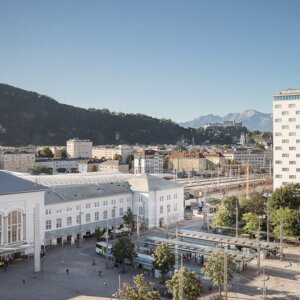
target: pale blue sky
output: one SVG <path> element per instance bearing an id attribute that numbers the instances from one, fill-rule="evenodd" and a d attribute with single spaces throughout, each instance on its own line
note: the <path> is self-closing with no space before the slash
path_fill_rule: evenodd
<path id="1" fill-rule="evenodd" d="M 38 0 L 34 1 L 0 0 L 0 82 L 31 90 L 51 96 L 60 102 L 82 107 L 107 108 L 114 111 L 142 113 L 157 117 L 171 118 L 175 121 L 186 121 L 198 116 L 210 113 L 223 115 L 251 108 L 264 112 L 271 112 L 272 94 L 281 88 L 300 87 L 300 0 L 250 0 L 197 0 L 193 1 L 161 0 L 106 0 L 81 0 Z"/>

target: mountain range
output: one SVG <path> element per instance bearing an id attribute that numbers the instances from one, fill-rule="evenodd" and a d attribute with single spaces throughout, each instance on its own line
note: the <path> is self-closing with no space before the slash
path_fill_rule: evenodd
<path id="1" fill-rule="evenodd" d="M 161 144 L 175 144 L 179 142 L 194 143 L 198 145 L 211 143 L 212 144 L 230 144 L 238 139 L 241 133 L 248 131 L 245 127 L 235 130 L 231 129 L 223 132 L 204 131 L 203 129 L 184 128 L 168 119 L 159 119 L 141 114 L 130 114 L 110 112 L 108 109 L 98 109 L 92 108 L 86 109 L 63 104 L 47 96 L 41 95 L 35 92 L 28 91 L 4 84 L 0 84 L 0 146 L 52 145 L 65 145 L 67 139 L 76 137 L 82 139 L 90 139 L 94 145 L 109 144 L 144 144 L 148 145 Z"/>
<path id="2" fill-rule="evenodd" d="M 203 126 L 209 123 L 221 123 L 225 121 L 231 121 L 242 122 L 244 126 L 246 126 L 248 130 L 252 131 L 256 130 L 263 131 L 272 131 L 272 113 L 262 113 L 257 111 L 253 109 L 248 109 L 241 113 L 229 113 L 223 117 L 216 115 L 211 114 L 199 117 L 194 119 L 195 120 L 180 123 L 178 124 L 186 128 L 190 127 L 193 128 L 198 128 Z"/>

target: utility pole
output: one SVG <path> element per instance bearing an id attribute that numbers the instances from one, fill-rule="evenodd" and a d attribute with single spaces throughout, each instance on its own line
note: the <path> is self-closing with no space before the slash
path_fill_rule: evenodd
<path id="1" fill-rule="evenodd" d="M 267 197 L 267 243 L 269 243 L 270 239 L 270 228 L 269 224 L 270 226 L 269 221 L 269 197 Z"/>
<path id="2" fill-rule="evenodd" d="M 265 280 L 266 282 L 265 275 L 265 270 L 263 267 L 263 292 L 262 296 L 263 300 L 266 300 L 267 298 L 267 292 L 266 285 Z"/>
<path id="3" fill-rule="evenodd" d="M 259 274 L 260 270 L 260 215 L 259 217 L 259 223 L 258 227 L 257 240 L 258 244 L 257 249 L 257 271 Z"/>
<path id="4" fill-rule="evenodd" d="M 224 248 L 224 289 L 225 299 L 227 300 L 228 284 L 228 259 L 227 254 Z"/>
<path id="5" fill-rule="evenodd" d="M 238 238 L 239 233 L 238 232 L 238 212 L 239 214 L 238 209 L 238 199 L 236 199 L 236 237 Z"/>
<path id="6" fill-rule="evenodd" d="M 282 218 L 281 216 L 280 225 L 280 261 L 283 261 L 283 225 Z"/>
<path id="7" fill-rule="evenodd" d="M 176 224 L 176 239 L 175 254 L 175 268 L 178 272 L 179 271 L 178 258 L 178 229 Z"/>
<path id="8" fill-rule="evenodd" d="M 137 251 L 141 250 L 140 249 L 139 245 L 140 239 L 140 230 L 139 226 L 140 228 L 139 224 L 140 226 L 139 222 L 140 224 L 139 219 L 139 205 L 138 203 L 137 216 Z"/>
<path id="9" fill-rule="evenodd" d="M 106 219 L 106 255 L 105 266 L 107 270 L 108 268 L 108 219 Z"/>
<path id="10" fill-rule="evenodd" d="M 181 266 L 179 272 L 180 272 L 179 275 L 179 300 L 184 300 L 183 284 L 183 257 L 181 253 Z"/>

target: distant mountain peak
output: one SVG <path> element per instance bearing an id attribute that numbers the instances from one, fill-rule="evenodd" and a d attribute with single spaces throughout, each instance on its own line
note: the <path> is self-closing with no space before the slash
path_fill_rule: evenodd
<path id="1" fill-rule="evenodd" d="M 272 131 L 272 113 L 265 113 L 259 112 L 254 109 L 247 109 L 240 113 L 236 112 L 237 113 L 229 113 L 223 117 L 216 115 L 211 114 L 199 117 L 194 119 L 195 120 L 179 123 L 180 126 L 186 127 L 198 128 L 203 126 L 209 123 L 221 123 L 225 121 L 231 121 L 242 122 L 244 126 L 246 126 L 249 130 Z"/>

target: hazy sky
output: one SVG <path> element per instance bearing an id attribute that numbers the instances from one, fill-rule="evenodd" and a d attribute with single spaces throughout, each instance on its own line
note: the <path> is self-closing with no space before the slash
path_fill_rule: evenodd
<path id="1" fill-rule="evenodd" d="M 239 112 L 248 108 L 253 108 L 263 112 L 271 112 L 272 94 L 281 88 L 300 87 L 300 1 L 284 0 L 253 0 L 249 1 L 239 0 L 180 0 L 118 0 L 84 0 L 80 1 L 72 0 L 27 1 L 0 0 L 0 82 L 35 91 L 52 97 L 60 102 L 82 107 L 107 108 L 114 111 L 142 113 L 157 117 L 164 117 L 179 121 L 186 121 L 198 116 L 210 113 L 224 115 L 230 112 Z"/>

